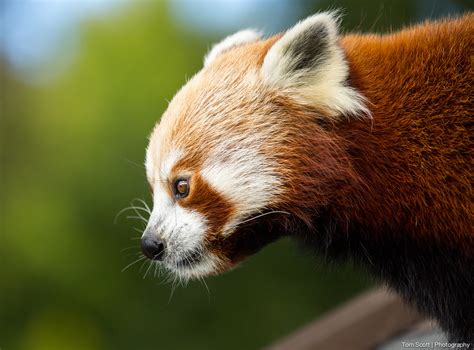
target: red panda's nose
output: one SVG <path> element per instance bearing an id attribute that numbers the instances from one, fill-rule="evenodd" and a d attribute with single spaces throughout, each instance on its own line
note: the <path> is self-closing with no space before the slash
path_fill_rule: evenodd
<path id="1" fill-rule="evenodd" d="M 144 236 L 141 241 L 141 249 L 144 255 L 150 259 L 153 260 L 162 260 L 164 254 L 165 246 L 165 242 L 162 240 L 158 238 Z"/>

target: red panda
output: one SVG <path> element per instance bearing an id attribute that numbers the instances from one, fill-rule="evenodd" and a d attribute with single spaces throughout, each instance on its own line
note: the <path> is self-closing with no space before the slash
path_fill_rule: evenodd
<path id="1" fill-rule="evenodd" d="M 474 114 L 473 88 L 474 14 L 417 25 L 388 35 L 362 34 L 338 35 L 338 17 L 332 13 L 320 13 L 303 20 L 284 33 L 267 39 L 252 30 L 238 32 L 215 46 L 205 58 L 204 67 L 175 96 L 151 135 L 145 162 L 148 180 L 153 190 L 153 210 L 142 238 L 142 252 L 184 279 L 199 278 L 228 270 L 269 243 L 283 236 L 291 236 L 330 260 L 350 259 L 366 266 L 369 271 L 421 311 L 435 318 L 453 341 L 474 342 L 474 268 L 472 127 Z"/>

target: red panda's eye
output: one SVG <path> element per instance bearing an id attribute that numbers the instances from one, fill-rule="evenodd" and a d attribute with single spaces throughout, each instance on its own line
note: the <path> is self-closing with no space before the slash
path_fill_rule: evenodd
<path id="1" fill-rule="evenodd" d="M 178 198 L 182 198 L 186 197 L 189 193 L 189 180 L 185 179 L 177 179 L 174 183 L 173 189 L 174 195 Z"/>

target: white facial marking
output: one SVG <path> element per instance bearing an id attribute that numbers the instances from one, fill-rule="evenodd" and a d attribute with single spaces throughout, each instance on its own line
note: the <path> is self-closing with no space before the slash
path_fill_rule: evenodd
<path id="1" fill-rule="evenodd" d="M 279 191 L 280 185 L 280 181 L 276 175 L 269 169 L 272 169 L 268 161 L 263 155 L 258 153 L 257 147 L 248 148 L 232 146 L 224 142 L 214 150 L 209 159 L 205 162 L 202 175 L 208 182 L 208 183 L 222 194 L 234 205 L 236 212 L 231 220 L 225 225 L 223 234 L 227 235 L 237 226 L 239 222 L 248 216 L 264 209 L 272 199 Z"/>
<path id="2" fill-rule="evenodd" d="M 181 159 L 183 152 L 182 150 L 178 149 L 174 149 L 169 152 L 169 153 L 165 158 L 161 165 L 160 169 L 160 173 L 159 176 L 161 181 L 163 181 L 169 178 L 172 169 L 175 164 Z"/>
<path id="3" fill-rule="evenodd" d="M 215 272 L 218 268 L 219 264 L 219 260 L 212 254 L 209 253 L 202 257 L 201 261 L 193 265 L 192 268 L 187 268 L 187 269 L 171 267 L 170 268 L 180 279 L 184 280 L 188 280 L 194 278 L 199 278 L 203 276 L 206 276 Z"/>
<path id="4" fill-rule="evenodd" d="M 200 214 L 192 210 L 181 207 L 177 202 L 170 198 L 170 194 L 159 185 L 154 193 L 153 210 L 148 225 L 153 228 L 157 236 L 165 241 L 170 254 L 176 255 L 174 260 L 179 260 L 180 254 L 196 250 L 201 247 L 207 226 L 205 218 Z"/>
<path id="5" fill-rule="evenodd" d="M 152 179 L 153 177 L 153 171 L 154 165 L 151 153 L 151 149 L 150 144 L 149 144 L 146 150 L 145 163 L 146 175 L 148 179 Z"/>

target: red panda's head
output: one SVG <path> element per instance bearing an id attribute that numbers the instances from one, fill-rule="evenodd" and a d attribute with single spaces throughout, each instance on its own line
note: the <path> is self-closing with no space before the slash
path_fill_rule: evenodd
<path id="1" fill-rule="evenodd" d="M 148 257 L 158 260 L 181 277 L 192 278 L 225 271 L 282 234 L 297 221 L 310 225 L 311 219 L 326 202 L 333 186 L 344 179 L 347 166 L 338 141 L 327 129 L 343 116 L 367 114 L 361 95 L 347 84 L 349 69 L 338 40 L 337 21 L 332 14 L 322 13 L 302 21 L 282 35 L 261 41 L 259 34 L 249 30 L 236 33 L 215 46 L 206 57 L 204 67 L 176 95 L 152 133 L 146 156 L 147 178 L 153 190 L 153 210 L 142 238 L 142 249 Z"/>

